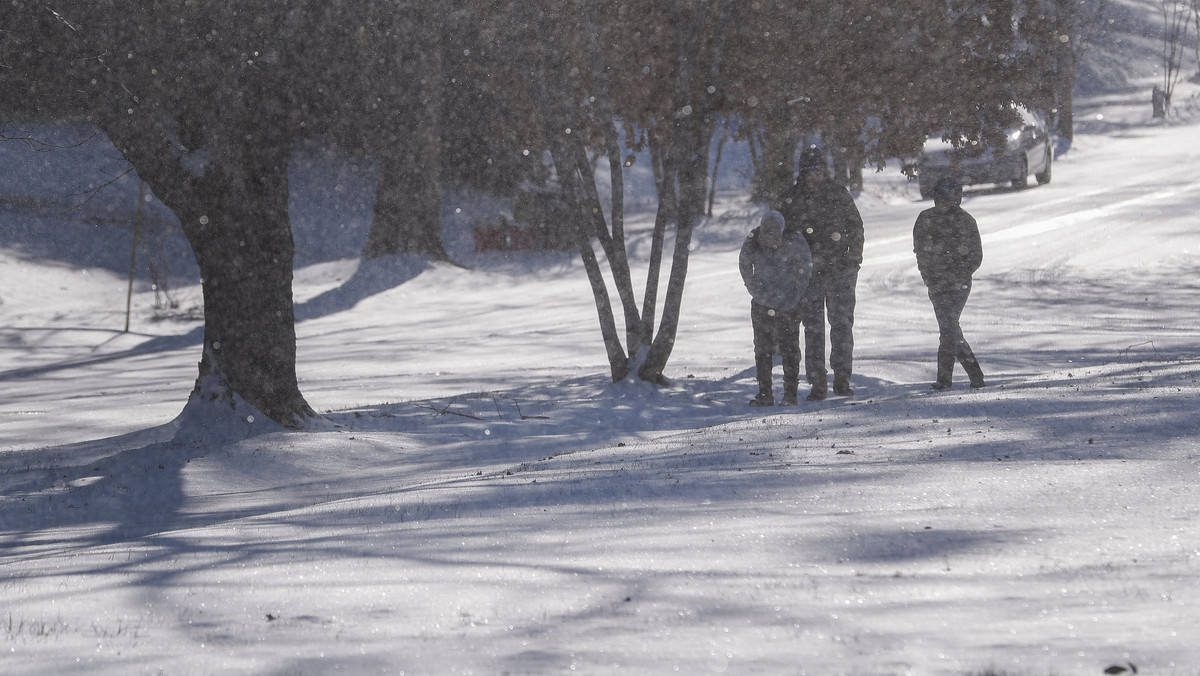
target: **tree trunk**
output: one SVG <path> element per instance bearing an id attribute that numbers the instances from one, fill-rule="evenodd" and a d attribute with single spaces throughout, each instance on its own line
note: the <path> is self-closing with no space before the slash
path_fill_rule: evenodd
<path id="1" fill-rule="evenodd" d="M 628 353 L 633 354 L 643 345 L 638 330 L 641 320 L 634 293 L 632 278 L 626 250 L 623 224 L 623 213 L 618 214 L 617 209 L 623 210 L 623 182 L 619 181 L 613 183 L 614 199 L 612 203 L 613 215 L 613 227 L 611 233 L 606 223 L 596 187 L 594 174 L 588 161 L 586 150 L 578 134 L 562 143 L 570 147 L 571 156 L 566 160 L 574 159 L 574 166 L 559 167 L 560 177 L 569 174 L 579 188 L 576 193 L 581 201 L 582 213 L 591 215 L 592 229 L 597 235 L 607 258 L 614 285 L 624 313 Z M 601 123 L 610 126 L 615 136 L 615 121 L 610 116 L 606 121 L 601 116 Z M 621 172 L 619 165 L 615 171 Z"/>
<path id="2" fill-rule="evenodd" d="M 774 114 L 769 114 L 764 117 L 762 147 L 764 177 L 761 183 L 766 192 L 766 201 L 777 209 L 783 195 L 792 185 L 796 176 L 795 152 L 801 136 L 787 116 L 786 103 L 780 102 L 783 109 Z"/>
<path id="3" fill-rule="evenodd" d="M 1067 139 L 1068 147 L 1073 141 L 1074 114 L 1073 99 L 1073 92 L 1077 66 L 1077 55 L 1074 47 L 1069 44 L 1060 41 L 1057 48 L 1055 89 L 1057 110 L 1055 132 L 1061 137 Z"/>
<path id="4" fill-rule="evenodd" d="M 610 296 L 588 233 L 593 220 L 586 214 L 588 201 L 583 195 L 577 171 L 569 169 L 560 174 L 565 195 L 572 214 L 573 232 L 591 286 L 613 382 L 621 381 L 628 375 L 629 367 L 628 356 L 621 344 L 616 325 Z M 564 148 L 564 141 L 552 137 L 551 152 L 556 167 L 574 167 L 572 151 Z"/>
<path id="5" fill-rule="evenodd" d="M 570 212 L 571 230 L 580 253 L 591 287 L 613 382 L 623 380 L 629 372 L 629 358 L 622 345 L 616 325 L 611 299 L 591 239 L 592 233 L 597 236 L 608 253 L 614 245 L 606 228 L 584 149 L 577 146 L 579 135 L 569 139 L 563 130 L 574 127 L 568 101 L 558 54 L 527 47 L 516 52 L 516 61 L 524 64 L 531 76 L 528 82 L 533 97 L 544 104 L 536 107 L 535 114 L 549 148 Z M 524 20 L 526 29 L 545 35 L 553 34 L 544 14 L 538 13 L 530 4 L 519 4 L 519 14 Z M 536 44 L 536 36 L 531 34 L 528 45 Z M 586 185 L 581 173 L 589 177 Z M 609 255 L 610 264 L 614 256 Z"/>
<path id="6" fill-rule="evenodd" d="M 590 0 L 583 6 L 584 27 L 596 93 L 594 97 L 598 121 L 603 131 L 605 150 L 608 160 L 611 188 L 610 213 L 612 244 L 606 251 L 610 268 L 624 312 L 627 354 L 634 355 L 646 344 L 641 326 L 642 318 L 636 303 L 626 246 L 624 222 L 624 167 L 614 105 L 608 83 L 607 63 L 599 43 L 599 20 L 596 0 Z M 583 162 L 585 153 L 580 141 L 579 148 L 581 173 L 594 191 L 595 183 Z M 597 196 L 596 213 L 602 219 L 602 214 Z"/>
<path id="7" fill-rule="evenodd" d="M 716 155 L 714 159 L 711 177 L 708 187 L 708 197 L 705 215 L 711 218 L 713 214 L 713 208 L 715 197 L 717 190 L 717 183 L 722 156 L 724 147 L 729 137 L 730 119 L 726 118 L 725 122 L 722 128 L 722 133 L 716 149 Z"/>
<path id="8" fill-rule="evenodd" d="M 862 170 L 864 162 L 863 144 L 860 131 L 843 127 L 831 133 L 832 145 L 833 175 L 836 182 L 852 191 L 861 191 L 863 186 Z"/>
<path id="9" fill-rule="evenodd" d="M 292 147 L 282 123 L 267 116 L 244 116 L 245 125 L 215 133 L 208 164 L 199 175 L 185 169 L 177 148 L 160 135 L 146 133 L 138 116 L 117 114 L 99 121 L 102 128 L 160 200 L 178 216 L 195 255 L 201 273 L 205 323 L 205 346 L 195 387 L 181 418 L 210 419 L 196 410 L 205 407 L 236 408 L 240 399 L 283 427 L 300 428 L 315 414 L 299 390 L 295 369 L 296 341 L 291 283 L 294 247 L 288 214 L 288 167 Z"/>
<path id="10" fill-rule="evenodd" d="M 711 130 L 711 126 L 701 119 L 683 121 L 684 144 L 689 147 L 683 154 L 684 162 L 677 166 L 679 198 L 674 202 L 678 216 L 674 251 L 664 299 L 661 322 L 645 360 L 639 370 L 639 377 L 643 380 L 660 384 L 667 384 L 663 372 L 675 344 L 689 262 L 692 236 L 696 222 L 702 214 L 707 176 L 707 152 L 699 149 L 694 142 L 701 141 L 706 145 L 712 133 L 704 134 L 705 129 Z"/>
<path id="11" fill-rule="evenodd" d="M 725 27 L 728 19 L 729 2 L 719 1 L 714 8 L 698 9 L 689 26 L 684 19 L 681 5 L 675 4 L 676 43 L 679 71 L 675 95 L 677 113 L 672 130 L 673 142 L 671 152 L 676 159 L 675 167 L 678 172 L 678 197 L 675 201 L 678 217 L 674 253 L 659 329 L 638 372 L 641 379 L 661 384 L 666 382 L 663 372 L 676 340 L 694 227 L 703 212 L 708 166 L 708 156 L 713 130 L 711 95 L 720 79 Z M 694 96 L 694 69 L 698 61 L 708 64 L 705 82 L 709 95 Z M 710 44 L 706 45 L 703 34 L 711 19 L 713 32 Z M 666 182 L 673 183 L 670 172 L 665 172 Z M 713 12 L 710 20 L 709 9 Z"/>
<path id="12" fill-rule="evenodd" d="M 219 377 L 231 402 L 236 394 L 271 419 L 289 428 L 301 428 L 306 419 L 315 415 L 299 391 L 296 374 L 296 340 L 292 288 L 293 243 L 287 208 L 288 193 L 287 170 L 290 147 L 263 148 L 243 155 L 241 163 L 225 167 L 220 180 L 202 181 L 193 201 L 176 207 L 201 271 L 205 321 L 205 345 L 196 386 L 187 407 L 208 404 L 196 398 L 212 394 L 205 380 L 213 376 Z"/>
<path id="13" fill-rule="evenodd" d="M 415 153 L 401 150 L 394 145 L 377 157 L 378 177 L 372 224 L 363 252 L 363 257 L 368 260 L 388 255 L 405 253 L 426 256 L 436 260 L 450 260 L 441 240 L 441 198 L 437 167 L 439 161 L 435 153 L 429 152 L 429 143 L 424 133 L 418 131 L 411 142 L 418 147 Z"/>
<path id="14" fill-rule="evenodd" d="M 656 132 L 649 135 L 649 146 L 659 200 L 650 249 L 640 331 L 641 335 L 640 345 L 649 345 L 652 341 L 654 333 L 654 323 L 657 312 L 657 299 L 665 238 L 668 225 L 678 213 L 674 200 L 675 194 L 674 189 L 667 184 L 668 176 L 672 184 L 676 177 L 669 151 L 660 141 Z"/>
<path id="15" fill-rule="evenodd" d="M 366 140 L 375 150 L 378 178 L 373 221 L 362 255 L 368 260 L 387 255 L 403 253 L 426 256 L 436 260 L 450 260 L 442 244 L 440 172 L 441 144 L 439 118 L 442 101 L 441 21 L 430 13 L 431 8 L 417 6 L 414 23 L 429 27 L 417 48 L 387 55 L 382 61 L 391 67 L 364 73 L 364 77 L 380 80 L 363 85 L 379 92 L 382 106 L 387 108 L 379 138 Z M 391 12 L 379 19 L 380 25 L 396 31 L 404 14 Z"/>

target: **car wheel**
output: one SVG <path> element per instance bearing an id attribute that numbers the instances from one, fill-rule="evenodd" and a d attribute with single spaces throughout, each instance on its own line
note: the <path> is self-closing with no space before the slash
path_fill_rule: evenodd
<path id="1" fill-rule="evenodd" d="M 1043 185 L 1051 182 L 1052 174 L 1052 152 L 1049 147 L 1047 147 L 1045 161 L 1045 167 L 1043 172 L 1035 174 L 1035 177 L 1039 185 Z"/>
<path id="2" fill-rule="evenodd" d="M 1019 189 L 1027 187 L 1028 183 L 1028 158 L 1026 157 L 1022 159 L 1020 177 L 1012 179 L 1011 184 L 1014 189 Z"/>

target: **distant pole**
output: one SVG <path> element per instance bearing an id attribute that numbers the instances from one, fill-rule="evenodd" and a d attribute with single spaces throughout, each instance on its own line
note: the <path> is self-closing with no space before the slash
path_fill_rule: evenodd
<path id="1" fill-rule="evenodd" d="M 126 313 L 124 331 L 129 333 L 130 327 L 131 303 L 135 275 L 136 257 L 139 235 L 142 223 L 145 192 L 145 182 L 140 180 L 135 218 L 129 270 Z"/>

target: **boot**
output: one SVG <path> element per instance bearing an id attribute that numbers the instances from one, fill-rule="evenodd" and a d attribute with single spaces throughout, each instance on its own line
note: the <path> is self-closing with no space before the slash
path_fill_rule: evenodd
<path id="1" fill-rule="evenodd" d="M 785 371 L 783 397 L 780 406 L 794 406 L 798 405 L 798 384 L 799 382 L 798 369 L 794 372 L 790 370 L 785 362 Z"/>
<path id="2" fill-rule="evenodd" d="M 835 395 L 848 397 L 854 395 L 854 392 L 850 385 L 847 377 L 841 376 L 835 374 L 833 389 Z"/>
<path id="3" fill-rule="evenodd" d="M 761 392 L 754 398 L 749 401 L 749 406 L 754 407 L 765 407 L 774 406 L 773 392 Z"/>
<path id="4" fill-rule="evenodd" d="M 810 392 L 806 398 L 807 401 L 820 401 L 825 399 L 827 395 L 827 389 L 826 374 L 822 373 L 809 373 L 808 380 L 811 385 Z"/>
<path id="5" fill-rule="evenodd" d="M 982 388 L 986 386 L 982 370 L 973 356 L 962 358 L 960 361 L 970 380 L 970 387 L 974 389 Z"/>
<path id="6" fill-rule="evenodd" d="M 937 357 L 937 380 L 930 387 L 934 390 L 944 390 L 949 389 L 952 385 L 952 374 L 955 361 L 955 357 L 953 353 L 944 351 L 939 349 Z"/>
<path id="7" fill-rule="evenodd" d="M 758 386 L 758 394 L 749 402 L 749 406 L 774 406 L 772 382 L 772 371 L 773 363 L 772 354 L 755 354 L 756 378 Z"/>

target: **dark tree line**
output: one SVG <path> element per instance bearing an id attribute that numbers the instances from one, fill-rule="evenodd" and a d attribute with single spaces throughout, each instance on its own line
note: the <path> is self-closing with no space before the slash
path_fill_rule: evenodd
<path id="1" fill-rule="evenodd" d="M 573 232 L 593 289 L 612 376 L 661 381 L 677 332 L 692 232 L 703 217 L 715 130 L 726 124 L 755 143 L 760 186 L 770 196 L 791 182 L 797 144 L 818 136 L 849 171 L 914 154 L 932 130 L 953 131 L 987 144 L 1011 119 L 1011 100 L 1045 110 L 1068 111 L 1080 9 L 1096 4 L 1086 0 L 845 0 L 833 4 L 770 0 L 252 0 L 11 0 L 0 35 L 0 110 L 15 118 L 83 121 L 101 128 L 180 221 L 201 269 L 205 311 L 205 344 L 191 407 L 243 400 L 279 424 L 300 428 L 314 415 L 297 386 L 287 168 L 296 143 L 313 139 L 366 155 L 379 167 L 375 216 L 364 257 L 404 252 L 445 259 L 440 237 L 440 184 L 451 179 L 510 194 L 519 179 L 546 177 L 541 158 L 549 155 L 559 185 L 571 204 Z M 634 290 L 625 239 L 622 177 L 635 149 L 653 165 L 660 196 L 645 290 Z M 601 205 L 593 173 L 599 159 L 613 180 L 612 201 Z M 603 255 L 615 290 L 611 294 L 601 268 Z M 662 295 L 659 270 L 671 260 Z"/>

